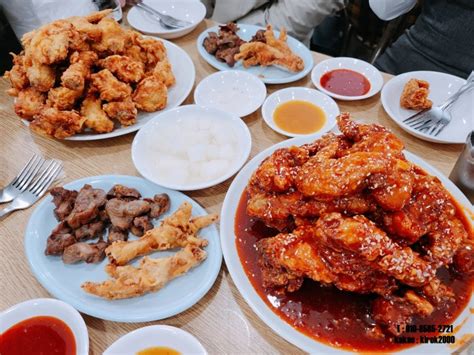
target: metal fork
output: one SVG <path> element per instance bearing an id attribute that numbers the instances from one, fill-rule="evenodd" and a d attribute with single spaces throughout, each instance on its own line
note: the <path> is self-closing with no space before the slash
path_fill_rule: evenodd
<path id="1" fill-rule="evenodd" d="M 6 187 L 0 190 L 0 203 L 10 202 L 18 195 L 24 191 L 25 191 L 32 181 L 45 162 L 45 160 L 40 155 L 35 154 L 31 158 L 18 174 L 15 177 Z"/>
<path id="2" fill-rule="evenodd" d="M 127 0 L 127 4 L 136 6 L 154 16 L 157 17 L 161 24 L 165 25 L 165 27 L 174 28 L 180 28 L 191 25 L 192 23 L 187 21 L 181 20 L 169 15 L 164 14 L 156 10 L 143 2 L 143 0 Z"/>
<path id="3" fill-rule="evenodd" d="M 53 160 L 51 160 L 38 176 L 27 189 L 19 195 L 8 205 L 4 209 L 0 211 L 0 218 L 8 214 L 13 211 L 28 208 L 41 198 L 46 191 L 58 175 L 62 169 L 62 166 L 60 162 Z"/>
<path id="4" fill-rule="evenodd" d="M 445 103 L 438 107 L 434 107 L 430 109 L 423 110 L 403 120 L 407 125 L 417 130 L 422 131 L 426 130 L 428 134 L 437 136 L 451 121 L 451 116 L 449 109 L 457 100 L 460 96 L 473 87 L 474 81 L 474 72 L 472 72 L 465 84 L 462 85 L 457 92 L 450 97 L 448 99 Z"/>

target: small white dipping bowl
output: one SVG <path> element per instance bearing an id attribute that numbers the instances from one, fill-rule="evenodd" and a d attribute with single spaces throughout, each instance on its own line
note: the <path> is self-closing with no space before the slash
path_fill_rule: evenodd
<path id="1" fill-rule="evenodd" d="M 165 325 L 154 325 L 137 329 L 123 336 L 113 343 L 110 347 L 105 350 L 104 355 L 114 355 L 118 354 L 127 355 L 133 355 L 142 350 L 153 347 L 168 347 L 183 354 L 207 355 L 207 353 L 205 349 L 199 341 L 191 334 L 179 328 Z"/>
<path id="2" fill-rule="evenodd" d="M 329 97 L 329 96 L 314 89 L 298 87 L 292 87 L 280 90 L 279 90 L 270 95 L 265 101 L 262 107 L 262 115 L 267 125 L 274 130 L 279 133 L 289 137 L 308 136 L 316 134 L 321 135 L 331 130 L 336 125 L 336 118 L 340 111 L 335 101 Z M 319 130 L 309 134 L 297 134 L 285 131 L 277 126 L 274 121 L 273 116 L 274 112 L 278 105 L 292 100 L 297 100 L 306 101 L 318 106 L 323 110 L 326 116 L 326 124 Z"/>
<path id="3" fill-rule="evenodd" d="M 164 14 L 172 16 L 178 19 L 190 22 L 191 24 L 182 28 L 172 29 L 163 27 L 153 16 L 136 6 L 132 7 L 127 14 L 127 20 L 130 25 L 137 30 L 144 33 L 158 36 L 165 39 L 172 39 L 184 36 L 194 30 L 204 18 L 206 13 L 206 8 L 200 1 L 182 0 L 167 1 L 163 0 L 146 0 L 146 4 L 158 11 Z"/>
<path id="4" fill-rule="evenodd" d="M 0 315 L 0 334 L 4 332 L 13 326 L 20 322 L 33 317 L 44 316 L 54 317 L 63 321 L 71 330 L 74 336 L 76 344 L 76 354 L 80 355 L 89 353 L 89 346 L 88 331 L 85 323 L 78 311 L 68 304 L 59 300 L 47 298 L 40 298 L 26 301 L 15 305 L 4 311 Z"/>
<path id="5" fill-rule="evenodd" d="M 252 113 L 260 107 L 265 99 L 267 93 L 265 85 L 257 76 L 243 71 L 231 70 L 217 72 L 208 76 L 201 81 L 194 91 L 194 100 L 196 104 L 208 107 L 212 107 L 236 114 L 241 118 Z"/>
<path id="6" fill-rule="evenodd" d="M 346 57 L 338 57 L 325 60 L 317 64 L 313 69 L 311 73 L 311 80 L 316 88 L 330 96 L 337 99 L 349 101 L 359 100 L 371 97 L 379 92 L 383 85 L 383 78 L 379 70 L 369 63 L 359 59 Z M 370 83 L 370 89 L 366 94 L 357 96 L 346 96 L 330 92 L 321 86 L 320 80 L 323 75 L 328 72 L 337 69 L 348 69 L 359 73 L 365 76 Z"/>
<path id="7" fill-rule="evenodd" d="M 251 147 L 251 136 L 247 126 L 237 115 L 213 108 L 194 105 L 186 105 L 163 112 L 157 115 L 139 130 L 132 143 L 132 159 L 136 168 L 143 177 L 159 185 L 172 189 L 185 191 L 202 189 L 216 185 L 224 181 L 236 173 L 246 161 L 250 153 Z M 171 132 L 166 137 L 166 142 L 158 141 L 156 137 L 160 130 L 167 129 L 182 123 L 192 126 L 200 118 L 204 118 L 217 123 L 208 125 L 214 130 L 215 137 L 219 135 L 218 126 L 219 121 L 225 125 L 226 133 L 231 132 L 235 139 L 236 143 L 232 150 L 238 150 L 234 160 L 222 175 L 210 180 L 193 183 L 182 183 L 169 181 L 155 164 L 159 163 L 159 160 L 165 157 L 167 152 L 177 152 L 191 137 L 181 136 L 179 132 Z M 219 152 L 221 148 L 228 144 L 227 142 L 213 143 L 214 151 Z M 196 131 L 203 128 L 196 127 Z M 211 130 L 207 127 L 206 132 Z"/>

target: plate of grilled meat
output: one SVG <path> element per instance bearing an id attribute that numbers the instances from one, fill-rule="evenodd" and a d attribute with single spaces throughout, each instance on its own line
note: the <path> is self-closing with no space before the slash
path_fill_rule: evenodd
<path id="1" fill-rule="evenodd" d="M 214 282 L 220 269 L 222 259 L 216 223 L 218 219 L 217 214 L 207 214 L 203 208 L 182 193 L 160 187 L 139 177 L 110 175 L 84 178 L 52 189 L 49 196 L 35 209 L 28 223 L 25 234 L 25 251 L 32 271 L 41 284 L 54 296 L 70 304 L 81 312 L 103 319 L 125 322 L 138 322 L 162 319 L 172 316 L 189 308 L 205 295 Z"/>
<path id="2" fill-rule="evenodd" d="M 273 330 L 288 341 L 310 353 L 338 353 L 342 351 L 419 353 L 424 352 L 447 353 L 456 350 L 472 335 L 474 302 L 471 298 L 474 269 L 474 209 L 467 199 L 452 182 L 420 158 L 404 149 L 404 143 L 384 126 L 364 124 L 352 120 L 347 112 L 337 117 L 340 134 L 330 133 L 318 137 L 300 137 L 282 142 L 260 153 L 241 170 L 227 192 L 221 214 L 221 243 L 226 264 L 237 288 L 256 314 Z"/>
<path id="3" fill-rule="evenodd" d="M 197 40 L 197 49 L 204 60 L 218 70 L 243 70 L 258 76 L 265 84 L 279 84 L 293 82 L 306 76 L 313 67 L 313 59 L 310 51 L 305 45 L 287 34 L 285 28 L 275 32 L 270 24 L 265 28 L 252 25 L 231 23 L 217 26 L 207 29 L 200 34 Z"/>

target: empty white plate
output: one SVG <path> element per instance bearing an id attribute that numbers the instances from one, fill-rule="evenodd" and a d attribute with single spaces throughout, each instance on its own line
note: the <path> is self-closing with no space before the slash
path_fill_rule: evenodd
<path id="1" fill-rule="evenodd" d="M 134 355 L 143 350 L 155 347 L 162 347 L 169 348 L 183 354 L 207 355 L 207 351 L 195 337 L 189 333 L 179 328 L 165 325 L 155 325 L 141 328 L 127 334 L 115 341 L 110 347 L 105 350 L 104 355 L 114 355 L 118 354 L 125 355 Z"/>
<path id="2" fill-rule="evenodd" d="M 336 125 L 336 117 L 339 115 L 340 111 L 335 101 L 327 95 L 314 89 L 298 87 L 292 87 L 280 90 L 279 90 L 270 95 L 265 101 L 262 107 L 262 115 L 266 124 L 278 133 L 291 137 L 316 135 L 321 135 L 331 130 Z M 326 116 L 326 121 L 323 127 L 319 130 L 310 134 L 299 134 L 287 132 L 276 125 L 274 121 L 273 114 L 278 105 L 291 100 L 297 100 L 306 101 L 320 107 L 324 112 Z"/>
<path id="3" fill-rule="evenodd" d="M 359 100 L 371 97 L 379 92 L 383 85 L 383 78 L 379 70 L 369 63 L 359 59 L 346 57 L 338 57 L 325 60 L 317 64 L 313 69 L 311 73 L 311 79 L 316 88 L 330 96 L 337 99 L 350 101 Z M 334 93 L 325 89 L 321 84 L 321 77 L 326 73 L 333 70 L 337 70 L 338 69 L 348 69 L 364 75 L 366 79 L 370 82 L 370 89 L 366 94 L 357 96 L 347 96 Z"/>
<path id="4" fill-rule="evenodd" d="M 255 75 L 242 71 L 230 71 L 225 71 L 217 72 L 208 76 L 201 81 L 195 90 L 194 95 L 194 100 L 196 104 L 208 107 L 212 107 L 233 113 L 240 117 L 243 117 L 252 113 L 260 107 L 265 99 L 267 91 L 264 83 Z"/>
<path id="5" fill-rule="evenodd" d="M 388 81 L 384 87 L 381 94 L 381 101 L 384 108 L 387 113 L 402 129 L 419 138 L 427 141 L 441 143 L 455 143 L 460 144 L 465 143 L 467 136 L 474 128 L 474 89 L 462 95 L 450 109 L 452 120 L 437 137 L 418 131 L 402 121 L 418 111 L 405 109 L 400 106 L 400 97 L 405 84 L 412 78 L 419 79 L 427 81 L 430 85 L 428 98 L 433 101 L 433 106 L 440 106 L 466 82 L 464 79 L 445 73 L 429 71 L 416 71 L 402 74 L 395 77 Z"/>
<path id="6" fill-rule="evenodd" d="M 199 23 L 204 19 L 206 12 L 206 8 L 200 1 L 186 0 L 176 0 L 172 1 L 158 0 L 147 0 L 143 2 L 163 14 L 172 16 L 178 19 L 190 22 L 191 24 L 182 28 L 170 29 L 163 26 L 154 16 L 135 6 L 130 9 L 127 16 L 128 23 L 137 30 L 144 33 L 155 35 L 167 39 L 174 39 L 186 35 L 196 28 Z"/>

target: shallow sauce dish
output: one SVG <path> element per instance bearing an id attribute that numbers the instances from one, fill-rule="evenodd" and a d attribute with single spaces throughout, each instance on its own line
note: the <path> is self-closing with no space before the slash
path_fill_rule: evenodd
<path id="1" fill-rule="evenodd" d="M 1 313 L 0 318 L 0 334 L 4 333 L 19 323 L 23 322 L 35 317 L 51 317 L 63 322 L 71 330 L 75 343 L 75 354 L 80 355 L 89 353 L 89 344 L 87 328 L 84 321 L 79 313 L 67 303 L 55 299 L 45 298 L 29 300 L 15 305 Z"/>
<path id="2" fill-rule="evenodd" d="M 194 100 L 196 104 L 208 107 L 212 107 L 233 113 L 240 117 L 246 116 L 257 110 L 262 104 L 266 96 L 266 88 L 262 81 L 255 75 L 242 71 L 222 71 L 210 75 L 205 78 L 199 83 L 194 92 Z"/>
<path id="3" fill-rule="evenodd" d="M 227 112 L 212 108 L 195 105 L 182 106 L 158 116 L 141 129 L 135 137 L 132 146 L 132 159 L 138 171 L 148 180 L 165 187 L 178 190 L 198 190 L 219 184 L 235 174 L 242 166 L 249 156 L 251 147 L 251 136 L 246 124 L 237 116 Z M 200 181 L 188 182 L 181 176 L 181 172 L 192 178 L 196 177 L 196 169 L 201 169 L 203 176 L 212 169 L 222 167 L 224 163 L 226 150 L 232 152 L 233 157 L 225 169 L 221 169 L 217 176 L 207 179 L 202 178 Z M 198 136 L 195 130 L 208 132 L 215 141 L 206 143 L 198 142 L 190 146 L 190 140 Z M 179 126 L 187 127 L 189 132 L 179 132 Z M 234 143 L 230 145 L 227 139 L 228 135 L 232 135 Z M 203 164 L 203 154 L 212 154 Z M 156 140 L 157 134 L 163 134 L 162 140 Z M 200 121 L 207 122 L 205 127 L 201 126 Z M 174 177 L 169 175 L 170 172 L 175 173 Z"/>
<path id="4" fill-rule="evenodd" d="M 336 125 L 336 117 L 340 112 L 338 107 L 335 101 L 325 94 L 314 89 L 297 87 L 292 87 L 277 91 L 270 95 L 265 101 L 262 107 L 262 115 L 265 122 L 272 129 L 281 134 L 292 137 L 314 135 L 321 135 L 331 130 Z M 292 101 L 293 100 L 299 100 L 308 102 L 317 106 L 322 109 L 326 117 L 326 120 L 324 124 L 318 131 L 308 134 L 303 134 L 291 133 L 284 130 L 277 125 L 274 120 L 274 113 L 278 106 L 286 102 Z"/>
<path id="5" fill-rule="evenodd" d="M 364 61 L 355 58 L 343 57 L 337 57 L 324 60 L 316 65 L 311 72 L 311 79 L 314 85 L 317 89 L 330 96 L 337 99 L 350 101 L 368 98 L 378 93 L 381 89 L 383 85 L 383 79 L 379 70 L 372 65 Z M 334 70 L 338 70 L 339 69 L 347 69 L 363 75 L 370 83 L 370 88 L 368 92 L 363 95 L 351 96 L 341 95 L 330 91 L 324 88 L 321 82 L 321 78 L 327 73 Z"/>

